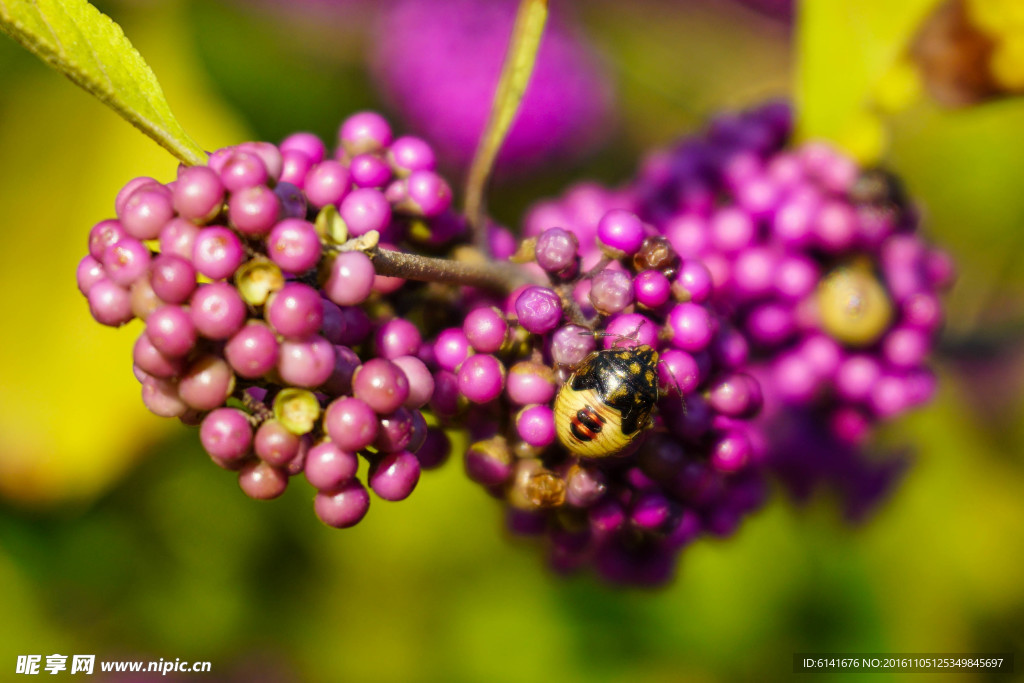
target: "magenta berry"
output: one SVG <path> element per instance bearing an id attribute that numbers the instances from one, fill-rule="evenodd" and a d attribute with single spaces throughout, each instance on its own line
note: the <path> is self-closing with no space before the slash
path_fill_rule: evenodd
<path id="1" fill-rule="evenodd" d="M 159 351 L 170 358 L 182 357 L 191 351 L 195 345 L 197 337 L 196 329 L 188 310 L 179 306 L 167 305 L 156 310 L 147 319 L 145 332 L 153 346 Z"/>
<path id="2" fill-rule="evenodd" d="M 301 441 L 299 437 L 290 431 L 278 420 L 271 419 L 262 423 L 256 431 L 253 443 L 255 454 L 262 460 L 271 466 L 282 467 L 287 465 L 300 453 Z"/>
<path id="3" fill-rule="evenodd" d="M 277 371 L 283 381 L 290 385 L 307 388 L 316 388 L 328 381 L 333 373 L 335 365 L 335 349 L 325 338 L 315 335 L 299 340 L 287 339 L 280 343 L 280 353 L 277 364 Z"/>
<path id="4" fill-rule="evenodd" d="M 102 258 L 103 267 L 107 277 L 115 283 L 123 287 L 129 287 L 146 272 L 151 262 L 151 256 L 149 250 L 139 241 L 130 237 L 126 237 L 106 248 Z"/>
<path id="5" fill-rule="evenodd" d="M 370 486 L 376 495 L 384 500 L 395 502 L 406 499 L 414 490 L 419 480 L 420 474 L 420 465 L 415 455 L 406 450 L 387 454 L 371 467 L 369 479 Z"/>
<path id="6" fill-rule="evenodd" d="M 320 331 L 324 317 L 324 308 L 322 299 L 314 288 L 298 282 L 288 282 L 277 292 L 273 294 L 265 308 L 265 318 L 274 330 L 284 337 L 297 340 L 303 339 Z"/>
<path id="7" fill-rule="evenodd" d="M 196 410 L 212 410 L 222 405 L 234 389 L 235 377 L 226 361 L 216 355 L 205 355 L 192 362 L 182 374 L 179 384 L 179 395 L 188 406 Z"/>
<path id="8" fill-rule="evenodd" d="M 147 240 L 157 238 L 162 228 L 174 215 L 171 194 L 163 185 L 144 185 L 132 193 L 123 204 L 123 209 L 118 212 L 118 217 L 124 229 L 127 234 L 140 240 Z"/>
<path id="9" fill-rule="evenodd" d="M 339 211 L 351 235 L 358 236 L 371 231 L 383 231 L 391 220 L 391 207 L 383 193 L 376 189 L 370 188 L 359 188 L 350 193 L 340 202 Z"/>
<path id="10" fill-rule="evenodd" d="M 377 415 L 369 405 L 358 398 L 347 397 L 334 400 L 324 411 L 324 428 L 331 440 L 341 449 L 356 452 L 372 444 L 379 428 Z"/>
<path id="11" fill-rule="evenodd" d="M 351 176 L 348 168 L 336 161 L 328 160 L 317 164 L 311 168 L 305 176 L 303 186 L 306 195 L 312 205 L 318 207 L 339 204 L 349 192 L 351 188 Z"/>
<path id="12" fill-rule="evenodd" d="M 409 136 L 404 136 L 394 140 L 388 149 L 387 156 L 392 168 L 397 175 L 404 177 L 415 171 L 433 171 L 436 163 L 435 155 L 429 144 L 420 138 Z"/>
<path id="13" fill-rule="evenodd" d="M 351 116 L 342 124 L 339 130 L 339 142 L 347 153 L 354 155 L 380 151 L 389 145 L 392 140 L 391 128 L 385 119 L 377 113 L 368 111 L 358 113 Z"/>
<path id="14" fill-rule="evenodd" d="M 403 371 L 396 364 L 384 359 L 376 358 L 368 361 L 358 368 L 353 377 L 353 395 L 364 402 L 379 414 L 389 414 L 400 408 L 408 398 L 410 392 L 408 379 Z"/>
<path id="15" fill-rule="evenodd" d="M 243 412 L 232 408 L 220 408 L 211 412 L 203 419 L 200 430 L 200 440 L 204 448 L 210 455 L 223 461 L 234 461 L 244 457 L 249 453 L 253 440 L 253 431 L 249 420 Z"/>
<path id="16" fill-rule="evenodd" d="M 618 210 L 612 210 L 603 215 L 597 225 L 597 236 L 602 245 L 616 253 L 631 255 L 639 250 L 645 236 L 644 225 L 636 215 L 626 211 Z"/>
<path id="17" fill-rule="evenodd" d="M 193 249 L 192 262 L 199 273 L 215 280 L 224 279 L 230 277 L 243 261 L 244 255 L 241 243 L 234 233 L 223 227 L 208 227 L 200 230 L 196 236 Z"/>
<path id="18" fill-rule="evenodd" d="M 326 148 L 322 140 L 312 133 L 304 132 L 299 132 L 290 135 L 283 140 L 279 146 L 280 152 L 284 155 L 290 152 L 296 152 L 305 156 L 310 162 L 314 164 L 318 163 L 324 159 L 326 152 Z"/>
<path id="19" fill-rule="evenodd" d="M 314 500 L 314 507 L 317 517 L 326 525 L 337 528 L 348 528 L 356 524 L 363 519 L 368 510 L 370 502 L 369 495 L 364 486 L 358 480 L 354 479 L 331 490 L 318 492 Z"/>
<path id="20" fill-rule="evenodd" d="M 292 218 L 279 222 L 271 231 L 267 240 L 267 251 L 269 258 L 285 272 L 300 273 L 313 267 L 319 262 L 321 249 L 319 238 L 313 225 L 306 221 Z"/>
<path id="21" fill-rule="evenodd" d="M 372 290 L 375 274 L 372 264 L 367 256 L 361 252 L 352 251 L 338 254 L 331 263 L 328 277 L 323 286 L 323 290 L 329 299 L 340 306 L 350 306 L 362 303 L 369 295 Z"/>
<path id="22" fill-rule="evenodd" d="M 269 232 L 281 217 L 282 207 L 281 200 L 274 191 L 263 185 L 255 185 L 231 194 L 228 203 L 228 218 L 231 225 L 242 234 L 253 236 L 261 236 Z"/>
<path id="23" fill-rule="evenodd" d="M 273 466 L 261 460 L 254 460 L 243 465 L 239 472 L 238 478 L 239 486 L 247 496 L 256 500 L 271 500 L 283 494 L 288 485 L 288 474 L 285 469 Z"/>
<path id="24" fill-rule="evenodd" d="M 95 281 L 89 290 L 88 297 L 90 312 L 97 321 L 104 325 L 116 327 L 129 322 L 134 316 L 131 305 L 130 295 L 128 291 L 105 277 Z"/>
<path id="25" fill-rule="evenodd" d="M 508 329 L 508 324 L 496 307 L 482 307 L 473 309 L 466 317 L 463 326 L 463 331 L 469 344 L 478 352 L 485 353 L 492 353 L 498 351 L 506 340 Z"/>
<path id="26" fill-rule="evenodd" d="M 173 253 L 159 254 L 151 263 L 149 278 L 154 294 L 166 303 L 179 304 L 187 301 L 192 294 L 196 287 L 196 271 L 189 260 Z"/>
<path id="27" fill-rule="evenodd" d="M 532 405 L 521 410 L 516 417 L 516 428 L 523 441 L 535 447 L 545 447 L 554 442 L 556 436 L 554 411 L 547 405 Z"/>
<path id="28" fill-rule="evenodd" d="M 529 331 L 538 334 L 543 334 L 551 331 L 556 328 L 562 319 L 563 314 L 561 300 L 555 292 L 547 288 L 533 286 L 523 291 L 515 301 L 515 309 L 520 325 Z"/>
<path id="29" fill-rule="evenodd" d="M 353 480 L 356 476 L 358 465 L 358 459 L 354 453 L 342 449 L 331 441 L 323 441 L 310 449 L 306 456 L 304 471 L 306 477 L 310 484 L 321 491 L 330 491 L 336 489 Z"/>
<path id="30" fill-rule="evenodd" d="M 475 403 L 485 403 L 496 399 L 501 393 L 504 387 L 505 375 L 505 368 L 497 358 L 489 354 L 478 354 L 470 357 L 460 365 L 458 373 L 458 385 L 460 393 Z"/>
<path id="31" fill-rule="evenodd" d="M 219 340 L 231 337 L 242 327 L 246 319 L 247 309 L 236 289 L 230 284 L 222 282 L 201 285 L 192 296 L 190 304 L 190 315 L 195 328 L 199 334 L 207 338 Z"/>
<path id="32" fill-rule="evenodd" d="M 276 367 L 280 351 L 278 342 L 272 330 L 263 323 L 256 321 L 249 321 L 229 339 L 224 349 L 225 356 L 232 368 L 239 376 L 252 379 L 264 375 Z"/>

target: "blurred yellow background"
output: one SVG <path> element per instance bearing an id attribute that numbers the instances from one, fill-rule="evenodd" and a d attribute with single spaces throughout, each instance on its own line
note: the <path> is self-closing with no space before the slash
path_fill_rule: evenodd
<path id="1" fill-rule="evenodd" d="M 17 654 L 94 653 L 100 658 L 210 660 L 215 681 L 722 681 L 788 678 L 794 652 L 1020 652 L 1024 638 L 1024 316 L 1024 100 L 1011 98 L 952 112 L 922 98 L 887 116 L 862 153 L 882 150 L 926 211 L 926 232 L 955 255 L 961 274 L 948 304 L 947 352 L 939 355 L 940 395 L 932 405 L 884 430 L 883 443 L 913 448 L 913 467 L 892 497 L 865 526 L 848 527 L 826 499 L 797 508 L 780 493 L 727 541 L 702 540 L 685 552 L 676 582 L 658 592 L 609 588 L 587 577 L 552 576 L 531 544 L 506 537 L 498 505 L 463 477 L 459 460 L 424 475 L 416 494 L 398 506 L 375 500 L 366 521 L 350 531 L 329 530 L 312 515 L 312 489 L 298 481 L 277 502 L 254 502 L 241 494 L 233 476 L 210 465 L 193 429 L 146 413 L 131 373 L 132 332 L 94 325 L 73 278 L 90 226 L 113 213 L 113 198 L 123 183 L 137 175 L 171 178 L 175 159 L 5 38 L 0 44 L 0 207 L 5 241 L 0 254 L 0 511 L 1 679 L 11 678 Z M 642 151 L 694 130 L 713 111 L 796 94 L 808 134 L 829 134 L 850 148 L 866 138 L 841 139 L 879 91 L 899 29 L 875 30 L 886 6 L 893 21 L 915 22 L 929 3 L 811 2 L 794 27 L 725 0 L 619 3 L 604 0 L 576 8 L 617 82 L 618 127 L 588 163 L 493 189 L 494 214 L 514 226 L 525 204 L 586 176 L 618 181 L 632 173 Z M 380 103 L 363 64 L 367 11 L 340 1 L 283 15 L 268 2 L 124 0 L 97 4 L 117 20 L 156 72 L 174 111 L 190 134 L 209 150 L 248 139 L 278 140 L 290 130 L 310 129 L 328 138 L 347 113 Z M 942 680 L 982 679 L 965 673 Z"/>

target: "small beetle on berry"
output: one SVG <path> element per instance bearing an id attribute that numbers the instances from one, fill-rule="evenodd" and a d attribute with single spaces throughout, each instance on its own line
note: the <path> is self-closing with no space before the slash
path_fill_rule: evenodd
<path id="1" fill-rule="evenodd" d="M 651 414 L 659 396 L 656 367 L 659 355 L 655 349 L 647 345 L 639 345 L 629 348 L 615 348 L 591 352 L 577 367 L 556 396 L 554 407 L 557 434 L 562 444 L 570 451 L 578 456 L 595 458 L 613 455 L 623 450 L 651 425 Z"/>

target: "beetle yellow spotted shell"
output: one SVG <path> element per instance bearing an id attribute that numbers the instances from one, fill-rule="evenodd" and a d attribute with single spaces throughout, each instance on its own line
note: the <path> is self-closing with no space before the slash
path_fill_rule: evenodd
<path id="1" fill-rule="evenodd" d="M 614 348 L 592 352 L 579 364 L 556 396 L 554 407 L 556 430 L 560 442 L 570 451 L 578 456 L 595 458 L 613 455 L 621 451 L 634 441 L 650 424 L 650 417 L 658 398 L 657 351 L 645 344 L 627 348 Z"/>

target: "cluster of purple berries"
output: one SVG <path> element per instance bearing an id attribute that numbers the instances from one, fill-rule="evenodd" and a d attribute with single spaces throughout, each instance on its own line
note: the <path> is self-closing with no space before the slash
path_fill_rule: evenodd
<path id="1" fill-rule="evenodd" d="M 701 535 L 728 536 L 765 501 L 770 473 L 804 494 L 826 481 L 838 486 L 856 515 L 878 498 L 899 471 L 899 463 L 869 464 L 862 451 L 871 427 L 931 398 L 935 379 L 924 363 L 942 321 L 938 293 L 953 281 L 951 260 L 916 233 L 918 217 L 892 176 L 866 169 L 819 143 L 788 150 L 792 114 L 783 105 L 718 118 L 705 133 L 648 158 L 635 180 L 618 190 L 586 183 L 529 210 L 519 245 L 506 229 L 489 225 L 489 246 L 503 273 L 519 267 L 501 295 L 475 287 L 416 282 L 379 275 L 371 258 L 378 248 L 452 253 L 470 237 L 426 141 L 393 135 L 382 117 L 365 111 L 344 121 L 333 158 L 315 136 L 298 133 L 279 144 L 247 143 L 214 152 L 206 166 L 181 168 L 175 182 L 133 179 L 116 198 L 116 218 L 94 226 L 77 278 L 95 319 L 110 326 L 144 320 L 132 359 L 147 408 L 200 426 L 200 440 L 218 466 L 238 471 L 241 488 L 253 498 L 274 498 L 300 472 L 316 488 L 315 513 L 330 526 L 349 527 L 366 515 L 370 495 L 357 474 L 360 454 L 370 464 L 364 479 L 380 498 L 399 501 L 412 493 L 422 469 L 443 463 L 451 447 L 442 427 L 469 434 L 464 463 L 467 475 L 506 505 L 512 530 L 546 537 L 552 565 L 563 572 L 590 567 L 612 583 L 659 584 L 671 578 L 680 550 Z"/>
<path id="2" fill-rule="evenodd" d="M 730 534 L 742 516 L 760 505 L 764 491 L 759 465 L 760 453 L 748 427 L 761 402 L 757 381 L 738 369 L 743 360 L 718 344 L 723 322 L 709 305 L 712 281 L 700 263 L 680 259 L 669 243 L 628 210 L 593 206 L 594 223 L 585 226 L 564 216 L 534 212 L 515 260 L 548 284 L 519 287 L 504 301 L 473 301 L 462 325 L 443 330 L 425 351 L 437 387 L 431 406 L 440 418 L 468 426 L 474 441 L 464 456 L 467 475 L 507 504 L 513 530 L 547 535 L 553 566 L 564 572 L 591 566 L 610 582 L 656 584 L 670 578 L 680 549 L 703 533 Z M 560 391 L 573 410 L 581 408 L 566 381 L 593 351 L 615 351 L 644 346 L 656 350 L 658 361 L 621 369 L 642 382 L 646 373 L 659 394 L 652 421 L 627 447 L 593 457 L 573 451 L 559 434 L 558 421 L 573 419 L 555 409 Z M 595 436 L 595 444 L 612 443 L 624 437 L 612 423 Z"/>
<path id="3" fill-rule="evenodd" d="M 315 512 L 328 525 L 347 528 L 363 519 L 371 499 L 357 475 L 360 454 L 370 463 L 366 481 L 379 498 L 395 502 L 409 496 L 419 479 L 421 466 L 433 466 L 448 453 L 444 433 L 428 427 L 420 409 L 431 398 L 433 386 L 418 353 L 421 338 L 415 326 L 381 303 L 405 281 L 378 275 L 363 246 L 377 241 L 438 243 L 458 235 L 465 226 L 449 208 L 452 191 L 434 169 L 434 156 L 429 144 L 415 137 L 394 137 L 385 119 L 366 111 L 352 116 L 340 126 L 337 150 L 332 158 L 322 141 L 309 133 L 293 134 L 280 144 L 246 143 L 213 152 L 206 166 L 181 167 L 175 180 L 165 185 L 151 178 L 134 178 L 116 196 L 116 218 L 99 222 L 89 233 L 89 254 L 78 264 L 78 284 L 97 322 L 117 327 L 137 318 L 145 323 L 133 350 L 133 370 L 142 387 L 142 400 L 153 413 L 200 425 L 200 441 L 217 465 L 237 472 L 241 489 L 256 500 L 278 497 L 292 476 L 302 473 L 316 489 Z"/>
<path id="4" fill-rule="evenodd" d="M 759 378 L 765 394 L 765 410 L 759 421 L 773 464 L 799 492 L 808 493 L 816 479 L 828 480 L 839 489 L 852 515 L 860 514 L 901 468 L 857 456 L 874 426 L 931 400 L 936 381 L 926 362 L 942 322 L 941 292 L 951 285 L 955 274 L 948 254 L 927 244 L 918 231 L 919 217 L 894 176 L 880 169 L 861 170 L 852 160 L 818 142 L 787 150 L 791 117 L 787 107 L 775 104 L 715 120 L 704 134 L 650 156 L 632 186 L 639 213 L 665 235 L 682 256 L 701 260 L 712 274 L 714 306 L 731 320 L 750 351 L 750 372 Z M 800 447 L 783 434 L 798 432 Z"/>

